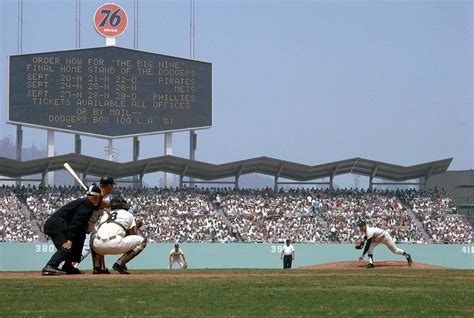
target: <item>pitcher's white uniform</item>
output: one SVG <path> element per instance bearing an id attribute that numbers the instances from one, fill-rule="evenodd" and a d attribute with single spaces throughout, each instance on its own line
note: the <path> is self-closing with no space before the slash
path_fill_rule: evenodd
<path id="1" fill-rule="evenodd" d="M 397 247 L 388 232 L 379 228 L 366 226 L 365 237 L 366 240 L 372 239 L 368 252 L 369 255 L 373 253 L 374 248 L 380 244 L 384 244 L 391 251 L 396 254 L 400 255 L 404 255 L 405 252 Z"/>
<path id="2" fill-rule="evenodd" d="M 102 215 L 99 221 L 99 227 L 93 241 L 94 250 L 99 254 L 103 255 L 110 254 L 123 254 L 135 248 L 139 245 L 143 243 L 145 239 L 143 237 L 136 235 L 130 235 L 126 236 L 126 231 L 136 226 L 135 219 L 131 213 L 122 209 L 118 209 Z"/>
<path id="3" fill-rule="evenodd" d="M 173 264 L 177 262 L 180 266 L 182 269 L 184 266 L 185 262 L 183 258 L 184 253 L 183 252 L 179 247 L 177 252 L 175 248 L 173 248 L 170 252 L 170 258 L 169 269 L 171 269 L 173 265 Z"/>

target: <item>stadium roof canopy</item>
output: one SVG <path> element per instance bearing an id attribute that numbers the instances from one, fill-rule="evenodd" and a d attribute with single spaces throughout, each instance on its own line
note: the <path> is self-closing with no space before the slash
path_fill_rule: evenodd
<path id="1" fill-rule="evenodd" d="M 217 180 L 229 177 L 239 178 L 242 174 L 259 173 L 302 182 L 329 177 L 331 181 L 335 176 L 350 173 L 357 174 L 374 178 L 400 182 L 425 177 L 446 172 L 453 158 L 440 160 L 409 166 L 403 166 L 360 158 L 356 158 L 316 165 L 308 165 L 266 157 L 260 157 L 221 164 L 213 164 L 171 156 L 163 156 L 122 163 L 76 154 L 67 154 L 58 156 L 27 161 L 21 161 L 0 157 L 0 176 L 16 178 L 42 173 L 44 177 L 47 172 L 64 169 L 63 164 L 68 162 L 76 172 L 95 176 L 110 175 L 116 178 L 122 178 L 156 172 L 167 172 L 185 177 L 196 178 L 202 180 Z"/>

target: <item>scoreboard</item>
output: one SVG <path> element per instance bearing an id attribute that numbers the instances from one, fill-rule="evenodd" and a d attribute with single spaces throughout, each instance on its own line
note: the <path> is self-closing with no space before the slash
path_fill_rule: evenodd
<path id="1" fill-rule="evenodd" d="M 9 65 L 9 84 L 8 123 L 65 131 L 107 138 L 125 137 L 181 130 L 209 128 L 212 124 L 212 67 L 210 63 L 145 52 L 112 46 L 106 47 L 10 56 Z"/>

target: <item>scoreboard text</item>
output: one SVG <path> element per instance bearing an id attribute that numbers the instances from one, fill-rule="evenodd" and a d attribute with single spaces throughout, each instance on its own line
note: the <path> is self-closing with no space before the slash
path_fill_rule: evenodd
<path id="1" fill-rule="evenodd" d="M 212 71 L 210 63 L 191 60 L 115 47 L 97 48 L 10 56 L 9 75 L 9 122 L 39 127 L 49 128 L 110 138 L 156 133 L 166 131 L 206 128 L 212 126 Z"/>

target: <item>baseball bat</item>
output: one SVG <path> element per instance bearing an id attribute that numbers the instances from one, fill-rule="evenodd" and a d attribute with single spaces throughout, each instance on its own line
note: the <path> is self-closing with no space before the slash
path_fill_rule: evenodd
<path id="1" fill-rule="evenodd" d="M 68 163 L 64 163 L 63 165 L 64 167 L 73 178 L 87 191 L 89 189 L 86 186 L 79 177 L 76 173 Z"/>

